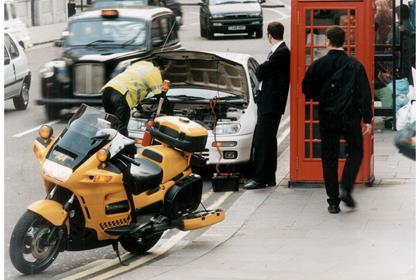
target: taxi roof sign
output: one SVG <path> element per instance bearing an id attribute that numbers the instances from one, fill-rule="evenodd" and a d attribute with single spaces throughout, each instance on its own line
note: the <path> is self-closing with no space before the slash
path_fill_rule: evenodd
<path id="1" fill-rule="evenodd" d="M 114 18 L 118 17 L 119 13 L 118 14 L 118 10 L 112 9 L 105 9 L 101 10 L 101 16 L 103 17 Z"/>

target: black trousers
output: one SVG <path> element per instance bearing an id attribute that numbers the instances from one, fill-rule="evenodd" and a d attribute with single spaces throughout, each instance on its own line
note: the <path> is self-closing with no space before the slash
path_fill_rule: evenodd
<path id="1" fill-rule="evenodd" d="M 266 114 L 259 114 L 257 118 L 257 122 L 254 133 L 254 145 L 253 164 L 252 164 L 254 173 L 253 175 L 253 179 L 260 183 L 269 183 L 275 181 L 275 174 L 277 167 L 277 132 L 281 118 L 281 114 L 275 113 L 270 113 Z"/>
<path id="2" fill-rule="evenodd" d="M 124 96 L 113 88 L 106 88 L 103 93 L 102 98 L 104 108 L 106 113 L 112 114 L 116 116 L 119 120 L 118 131 L 125 136 L 128 136 L 128 132 L 127 128 L 130 117 L 130 109 Z"/>
<path id="3" fill-rule="evenodd" d="M 341 136 L 343 136 L 347 143 L 346 152 L 347 154 L 342 176 L 341 188 L 351 193 L 357 175 L 363 158 L 363 138 L 360 123 L 360 119 L 351 120 L 344 124 L 336 125 L 332 125 L 329 123 L 323 123 L 321 118 L 320 124 L 321 142 L 321 154 L 324 178 L 326 190 L 328 197 L 328 203 L 338 205 L 340 201 L 339 198 L 338 167 L 338 163 L 340 147 L 339 141 Z"/>

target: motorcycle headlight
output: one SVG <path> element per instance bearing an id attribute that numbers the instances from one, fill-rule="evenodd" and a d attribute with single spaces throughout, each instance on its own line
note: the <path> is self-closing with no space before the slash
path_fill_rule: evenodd
<path id="1" fill-rule="evenodd" d="M 221 135 L 231 134 L 235 134 L 239 132 L 241 126 L 237 123 L 231 123 L 227 124 L 227 123 L 225 124 L 217 124 L 215 128 L 214 129 L 214 133 Z"/>
<path id="2" fill-rule="evenodd" d="M 125 71 L 125 69 L 132 63 L 129 61 L 123 61 L 119 63 L 115 68 L 111 74 L 111 79 L 118 75 L 119 74 Z"/>
<path id="3" fill-rule="evenodd" d="M 43 165 L 43 171 L 46 176 L 53 178 L 59 181 L 64 182 L 70 177 L 72 173 L 72 169 L 68 167 L 59 164 L 50 160 L 46 159 Z"/>

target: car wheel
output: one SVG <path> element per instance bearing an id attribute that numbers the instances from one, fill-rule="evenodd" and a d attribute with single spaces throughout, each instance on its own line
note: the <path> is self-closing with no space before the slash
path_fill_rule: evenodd
<path id="1" fill-rule="evenodd" d="M 257 31 L 256 32 L 256 38 L 262 38 L 263 34 L 263 29 L 261 28 Z"/>
<path id="2" fill-rule="evenodd" d="M 206 33 L 204 28 L 201 24 L 200 27 L 200 36 L 202 37 L 206 37 Z"/>
<path id="3" fill-rule="evenodd" d="M 60 115 L 60 109 L 57 105 L 51 104 L 46 104 L 45 106 L 45 110 L 47 118 L 47 120 L 52 120 L 57 119 Z"/>
<path id="4" fill-rule="evenodd" d="M 16 109 L 17 110 L 24 110 L 27 108 L 29 101 L 29 93 L 30 83 L 29 79 L 25 79 L 22 85 L 21 92 L 20 90 L 20 95 L 13 98 L 13 102 Z"/>

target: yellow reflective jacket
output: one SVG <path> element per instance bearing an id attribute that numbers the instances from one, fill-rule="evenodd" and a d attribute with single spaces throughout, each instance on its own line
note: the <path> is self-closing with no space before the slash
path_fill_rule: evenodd
<path id="1" fill-rule="evenodd" d="M 125 96 L 127 102 L 130 108 L 131 109 L 137 106 L 147 95 L 149 91 L 156 95 L 161 93 L 162 79 L 159 69 L 150 62 L 144 61 L 139 61 L 127 67 L 125 71 L 117 75 L 101 88 L 102 93 L 106 88 L 110 87 L 116 90 Z"/>

